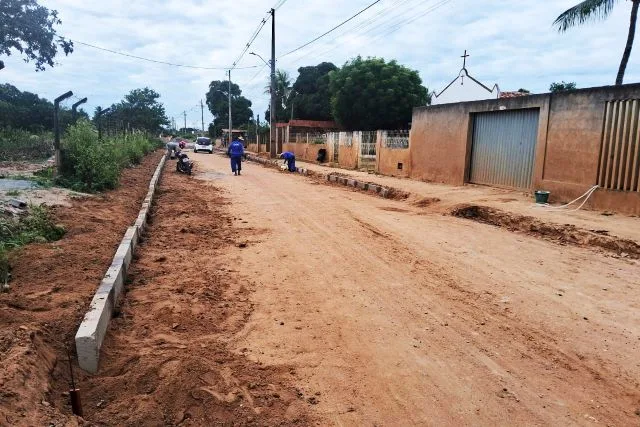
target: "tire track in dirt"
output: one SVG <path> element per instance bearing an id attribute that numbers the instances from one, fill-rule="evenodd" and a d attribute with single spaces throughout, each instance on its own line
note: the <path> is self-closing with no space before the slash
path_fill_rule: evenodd
<path id="1" fill-rule="evenodd" d="M 286 366 L 273 367 L 250 361 L 244 354 L 230 350 L 226 344 L 245 324 L 253 309 L 250 295 L 255 285 L 241 272 L 242 268 L 237 262 L 241 244 L 260 237 L 265 232 L 259 229 L 234 227 L 234 219 L 227 214 L 227 202 L 218 189 L 188 177 L 176 174 L 169 163 L 161 181 L 150 225 L 130 271 L 130 279 L 119 316 L 113 322 L 104 344 L 100 370 L 96 377 L 83 377 L 86 415 L 89 421 L 103 425 L 303 425 L 311 423 L 304 404 L 290 383 L 291 369 Z"/>

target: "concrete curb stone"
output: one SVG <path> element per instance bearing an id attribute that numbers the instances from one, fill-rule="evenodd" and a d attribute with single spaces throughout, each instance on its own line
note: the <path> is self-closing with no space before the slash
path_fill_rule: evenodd
<path id="1" fill-rule="evenodd" d="M 153 200 L 157 184 L 167 158 L 163 157 L 159 163 L 154 174 L 151 179 L 148 193 L 144 200 L 139 214 L 133 226 L 128 228 L 115 254 L 111 265 L 105 274 L 91 302 L 89 310 L 85 315 L 79 327 L 75 337 L 76 350 L 80 367 L 87 372 L 96 373 L 99 367 L 100 350 L 109 325 L 114 309 L 117 305 L 118 299 L 124 288 L 127 272 L 140 237 L 146 228 L 149 210 Z"/>

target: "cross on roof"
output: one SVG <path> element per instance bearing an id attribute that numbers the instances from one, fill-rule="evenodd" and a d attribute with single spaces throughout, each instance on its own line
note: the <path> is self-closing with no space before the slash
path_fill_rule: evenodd
<path id="1" fill-rule="evenodd" d="M 466 58 L 470 56 L 470 55 L 467 54 L 467 50 L 465 48 L 464 55 L 460 57 L 464 58 L 463 59 L 463 69 L 466 69 Z"/>

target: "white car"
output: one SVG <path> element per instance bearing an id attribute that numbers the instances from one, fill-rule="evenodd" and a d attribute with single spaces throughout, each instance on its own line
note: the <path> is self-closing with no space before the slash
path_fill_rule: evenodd
<path id="1" fill-rule="evenodd" d="M 214 153 L 213 152 L 213 145 L 211 139 L 206 137 L 198 137 L 195 142 L 193 150 L 195 154 L 196 153 L 200 151 L 204 151 L 209 153 L 210 154 Z"/>

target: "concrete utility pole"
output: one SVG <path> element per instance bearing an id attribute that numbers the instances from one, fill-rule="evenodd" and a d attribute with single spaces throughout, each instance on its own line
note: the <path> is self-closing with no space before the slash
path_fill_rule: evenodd
<path id="1" fill-rule="evenodd" d="M 72 118 L 74 123 L 75 123 L 77 116 L 77 107 L 82 104 L 86 103 L 88 99 L 85 97 L 72 105 Z"/>
<path id="2" fill-rule="evenodd" d="M 228 123 L 229 129 L 229 133 L 228 131 L 229 138 L 227 142 L 231 144 L 232 138 L 232 118 L 231 97 L 231 70 L 229 70 L 229 80 L 228 97 L 229 111 L 228 109 L 229 121 L 229 125 Z"/>
<path id="3" fill-rule="evenodd" d="M 259 136 L 260 122 L 260 116 L 258 113 L 256 123 L 256 135 L 257 153 L 261 152 L 260 151 L 260 140 Z"/>
<path id="4" fill-rule="evenodd" d="M 201 107 L 201 111 L 202 127 L 203 137 L 204 135 L 204 130 L 205 132 L 204 125 L 204 109 L 203 102 L 201 99 L 200 103 Z"/>
<path id="5" fill-rule="evenodd" d="M 186 124 L 186 120 L 187 116 L 186 111 L 183 112 L 184 118 L 184 131 L 185 133 L 187 128 Z"/>
<path id="6" fill-rule="evenodd" d="M 73 92 L 69 91 L 54 99 L 54 140 L 55 156 L 55 160 L 56 170 L 59 171 L 61 166 L 60 145 L 60 135 L 59 112 L 59 104 L 64 100 L 72 96 Z"/>
<path id="7" fill-rule="evenodd" d="M 275 127 L 276 121 L 276 90 L 275 67 L 275 9 L 271 9 L 272 21 L 272 32 L 271 55 L 271 78 L 270 93 L 271 97 L 270 108 L 270 151 L 271 157 L 276 157 L 278 151 L 277 151 L 276 131 Z"/>

